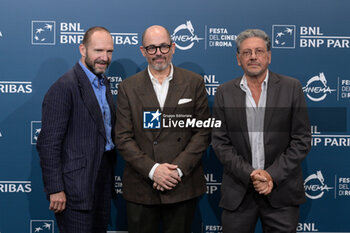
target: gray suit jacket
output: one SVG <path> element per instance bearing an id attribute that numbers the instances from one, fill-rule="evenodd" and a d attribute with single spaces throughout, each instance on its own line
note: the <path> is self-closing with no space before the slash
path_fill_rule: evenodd
<path id="1" fill-rule="evenodd" d="M 273 207 L 279 207 L 302 204 L 305 200 L 301 163 L 309 151 L 311 146 L 311 134 L 305 100 L 300 82 L 296 79 L 270 72 L 269 76 L 264 124 L 265 169 L 272 176 L 274 183 L 274 189 L 268 196 L 269 201 Z M 247 126 L 245 103 L 245 92 L 241 90 L 240 85 L 241 76 L 224 84 L 219 87 L 216 94 L 213 110 L 213 117 L 222 120 L 222 127 L 219 129 L 213 129 L 212 138 L 212 144 L 215 152 L 224 167 L 223 178 L 222 182 L 220 207 L 230 210 L 235 210 L 241 202 L 248 188 L 250 180 L 250 173 L 254 170 L 252 166 L 252 158 Z"/>
<path id="2" fill-rule="evenodd" d="M 135 75 L 124 80 L 118 87 L 117 108 L 117 118 L 115 130 L 117 147 L 126 162 L 123 178 L 123 195 L 126 200 L 143 204 L 157 204 L 174 203 L 190 199 L 203 194 L 206 190 L 204 175 L 201 163 L 201 158 L 209 143 L 210 129 L 186 128 L 179 129 L 162 128 L 158 130 L 143 129 L 143 111 L 157 111 L 160 107 L 147 70 L 144 70 Z M 210 116 L 203 78 L 199 75 L 185 69 L 174 67 L 173 78 L 170 82 L 167 96 L 162 114 L 172 115 L 177 114 L 188 114 L 198 119 L 206 119 Z M 170 163 L 178 165 L 184 175 L 181 182 L 172 190 L 161 192 L 152 188 L 153 181 L 148 176 L 151 169 L 156 162 L 161 163 Z M 183 98 L 192 99 L 189 103 L 179 105 L 178 101 Z"/>
<path id="3" fill-rule="evenodd" d="M 95 189 L 95 183 L 102 156 L 105 150 L 106 136 L 103 120 L 100 108 L 91 84 L 88 78 L 78 63 L 73 68 L 66 73 L 52 85 L 46 94 L 43 101 L 42 112 L 42 126 L 37 143 L 37 148 L 39 153 L 45 191 L 47 195 L 58 192 L 63 190 L 66 194 L 68 207 L 76 209 L 91 209 L 92 207 Z M 105 80 L 106 90 L 106 96 L 111 112 L 112 126 L 114 125 L 115 119 L 115 110 L 108 80 Z"/>

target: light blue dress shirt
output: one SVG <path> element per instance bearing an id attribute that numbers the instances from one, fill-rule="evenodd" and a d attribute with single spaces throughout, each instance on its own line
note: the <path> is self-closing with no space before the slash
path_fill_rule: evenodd
<path id="1" fill-rule="evenodd" d="M 107 101 L 106 94 L 106 87 L 104 84 L 104 79 L 106 78 L 103 74 L 99 77 L 92 73 L 89 69 L 84 66 L 80 60 L 79 59 L 79 63 L 82 68 L 87 76 L 91 84 L 95 94 L 100 107 L 101 113 L 103 117 L 106 136 L 107 142 L 105 146 L 105 151 L 112 150 L 115 146 L 113 143 L 111 136 L 112 125 L 111 124 L 111 115 L 109 106 Z"/>

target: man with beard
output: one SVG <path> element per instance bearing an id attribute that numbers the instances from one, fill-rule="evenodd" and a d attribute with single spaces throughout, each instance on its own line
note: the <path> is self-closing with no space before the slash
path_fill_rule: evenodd
<path id="1" fill-rule="evenodd" d="M 259 217 L 262 224 L 263 232 L 274 233 L 287 233 L 296 232 L 299 213 L 299 204 L 306 202 L 301 164 L 310 149 L 311 143 L 311 134 L 305 100 L 300 82 L 293 78 L 271 72 L 267 69 L 271 61 L 270 40 L 266 33 L 257 29 L 250 29 L 239 34 L 236 40 L 238 65 L 242 67 L 244 75 L 221 85 L 218 89 L 215 98 L 213 109 L 213 117 L 222 121 L 221 129 L 213 129 L 212 140 L 212 146 L 224 169 L 221 191 L 220 207 L 223 207 L 222 220 L 223 232 L 254 233 L 256 223 Z"/>
<path id="2" fill-rule="evenodd" d="M 115 110 L 108 80 L 103 74 L 112 60 L 113 40 L 108 30 L 102 27 L 94 27 L 86 31 L 80 48 L 81 58 L 79 62 L 52 85 L 45 96 L 42 107 L 42 128 L 37 143 L 44 184 L 44 188 L 50 203 L 49 209 L 54 211 L 60 233 L 106 233 L 110 212 L 110 202 L 113 195 L 113 178 L 115 159 L 115 146 L 113 140 L 114 136 Z"/>
<path id="3" fill-rule="evenodd" d="M 210 129 L 185 127 L 175 128 L 161 126 L 161 119 L 168 120 L 167 116 L 175 116 L 172 120 L 176 121 L 178 115 L 185 116 L 199 120 L 205 120 L 210 116 L 203 77 L 188 70 L 173 66 L 171 62 L 175 49 L 175 45 L 172 41 L 168 30 L 163 27 L 155 25 L 150 27 L 143 33 L 142 40 L 141 52 L 148 62 L 148 68 L 125 80 L 118 86 L 117 109 L 117 118 L 115 130 L 117 148 L 126 162 L 123 178 L 123 196 L 127 201 L 128 233 L 157 233 L 161 222 L 165 233 L 189 233 L 196 208 L 198 197 L 206 191 L 204 175 L 201 163 L 201 158 L 209 143 Z"/>

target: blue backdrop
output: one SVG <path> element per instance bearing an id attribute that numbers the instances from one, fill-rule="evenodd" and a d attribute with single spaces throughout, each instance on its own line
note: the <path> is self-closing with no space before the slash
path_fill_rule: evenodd
<path id="1" fill-rule="evenodd" d="M 106 26 L 112 33 L 115 44 L 113 60 L 107 74 L 111 81 L 113 96 L 117 97 L 118 85 L 122 80 L 145 68 L 147 64 L 139 50 L 142 32 L 150 25 L 159 24 L 168 28 L 177 46 L 173 61 L 174 65 L 189 69 L 203 75 L 211 106 L 217 86 L 243 73 L 236 63 L 234 41 L 238 33 L 248 28 L 260 28 L 268 33 L 272 40 L 272 62 L 270 70 L 295 77 L 301 81 L 310 111 L 313 139 L 313 147 L 303 165 L 307 203 L 301 206 L 301 214 L 298 227 L 298 232 L 350 232 L 349 214 L 350 202 L 350 137 L 348 119 L 350 92 L 350 32 L 349 1 L 337 0 L 279 1 L 275 0 L 225 1 L 196 0 L 192 1 L 179 0 L 171 2 L 158 0 L 148 1 L 88 0 L 84 1 L 2 0 L 0 10 L 0 183 L 0 233 L 49 233 L 58 232 L 53 214 L 48 210 L 48 202 L 45 198 L 38 155 L 35 146 L 41 126 L 41 104 L 44 95 L 52 83 L 75 64 L 80 57 L 78 46 L 85 32 L 89 27 L 97 25 Z M 201 198 L 193 227 L 193 233 L 221 233 L 219 202 L 222 167 L 209 147 L 203 159 L 207 183 L 207 193 Z M 127 232 L 124 200 L 121 195 L 123 162 L 119 155 L 114 184 L 119 198 L 112 203 L 112 215 L 109 227 L 110 232 Z M 262 232 L 259 225 L 256 232 Z"/>

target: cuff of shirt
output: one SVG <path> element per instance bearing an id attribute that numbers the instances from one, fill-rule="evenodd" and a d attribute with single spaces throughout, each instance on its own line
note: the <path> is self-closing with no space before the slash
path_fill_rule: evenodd
<path id="1" fill-rule="evenodd" d="M 161 164 L 157 163 L 152 167 L 152 168 L 149 173 L 149 175 L 148 175 L 151 180 L 153 180 L 153 176 L 156 168 Z"/>
<path id="2" fill-rule="evenodd" d="M 180 168 L 177 168 L 178 173 L 180 177 L 180 179 L 183 175 L 183 174 Z"/>

